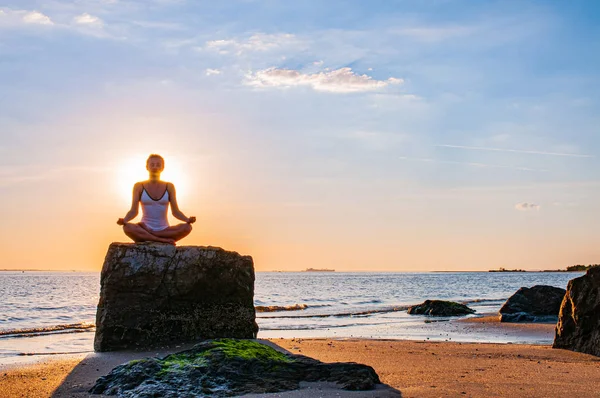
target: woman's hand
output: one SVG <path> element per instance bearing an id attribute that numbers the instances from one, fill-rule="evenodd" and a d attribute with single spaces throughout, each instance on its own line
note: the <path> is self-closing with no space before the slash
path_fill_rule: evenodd
<path id="1" fill-rule="evenodd" d="M 186 222 L 189 224 L 193 224 L 196 220 L 196 217 L 192 216 L 191 218 L 190 216 Z"/>
<path id="2" fill-rule="evenodd" d="M 124 218 L 120 218 L 117 220 L 117 224 L 122 226 L 126 224 L 125 223 Z"/>

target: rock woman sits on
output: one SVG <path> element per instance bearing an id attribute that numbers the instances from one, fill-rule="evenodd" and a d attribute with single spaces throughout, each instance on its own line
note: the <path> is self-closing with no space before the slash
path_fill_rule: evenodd
<path id="1" fill-rule="evenodd" d="M 133 188 L 132 203 L 131 208 L 124 218 L 119 218 L 117 224 L 122 225 L 125 234 L 137 243 L 151 241 L 172 244 L 188 235 L 192 229 L 191 224 L 196 221 L 196 217 L 186 217 L 180 210 L 177 203 L 174 184 L 160 180 L 160 175 L 164 168 L 164 160 L 160 155 L 152 154 L 147 158 L 146 167 L 149 173 L 149 180 L 136 183 Z M 167 212 L 170 203 L 173 217 L 185 222 L 174 226 L 169 226 L 167 219 Z M 140 202 L 143 215 L 140 223 L 132 223 L 128 222 L 137 216 Z"/>

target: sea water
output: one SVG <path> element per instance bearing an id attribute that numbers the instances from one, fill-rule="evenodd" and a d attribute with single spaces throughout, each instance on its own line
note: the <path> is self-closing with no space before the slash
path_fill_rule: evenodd
<path id="1" fill-rule="evenodd" d="M 472 330 L 457 326 L 447 318 L 436 318 L 434 323 L 429 317 L 408 315 L 405 309 L 426 299 L 440 299 L 461 302 L 476 310 L 476 314 L 496 313 L 505 300 L 522 286 L 529 287 L 540 284 L 566 288 L 567 282 L 583 273 L 548 272 L 364 273 L 323 272 L 257 272 L 255 284 L 255 303 L 259 328 L 258 338 L 299 337 L 417 339 L 517 343 L 549 344 L 548 336 L 528 336 Z M 99 295 L 99 272 L 22 272 L 0 271 L 0 365 L 22 356 L 86 352 L 93 351 L 94 322 Z"/>

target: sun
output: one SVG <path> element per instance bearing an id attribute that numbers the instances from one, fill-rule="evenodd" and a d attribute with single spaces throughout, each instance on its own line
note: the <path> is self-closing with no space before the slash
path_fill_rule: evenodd
<path id="1" fill-rule="evenodd" d="M 131 203 L 133 185 L 137 182 L 148 180 L 148 173 L 146 169 L 146 161 L 149 154 L 138 154 L 130 156 L 119 164 L 115 169 L 115 179 L 120 197 L 128 203 Z M 165 168 L 161 176 L 161 180 L 173 183 L 176 188 L 177 198 L 185 197 L 187 192 L 188 182 L 182 164 L 175 155 L 162 155 L 165 160 Z"/>

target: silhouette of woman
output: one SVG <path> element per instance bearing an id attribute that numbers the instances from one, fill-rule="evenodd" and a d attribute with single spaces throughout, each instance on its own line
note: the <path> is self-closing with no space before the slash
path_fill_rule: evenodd
<path id="1" fill-rule="evenodd" d="M 138 182 L 133 186 L 132 203 L 131 208 L 124 218 L 119 218 L 117 224 L 122 225 L 125 234 L 135 242 L 144 242 L 151 241 L 172 244 L 188 235 L 192 229 L 191 224 L 196 221 L 196 217 L 186 217 L 180 210 L 177 203 L 175 188 L 171 182 L 160 181 L 160 175 L 164 168 L 164 160 L 160 155 L 152 154 L 147 158 L 146 167 L 149 173 L 149 177 L 147 181 Z M 173 217 L 185 222 L 170 227 L 167 220 L 167 212 L 170 204 Z M 141 202 L 143 216 L 140 223 L 130 223 L 138 214 L 138 209 Z"/>

